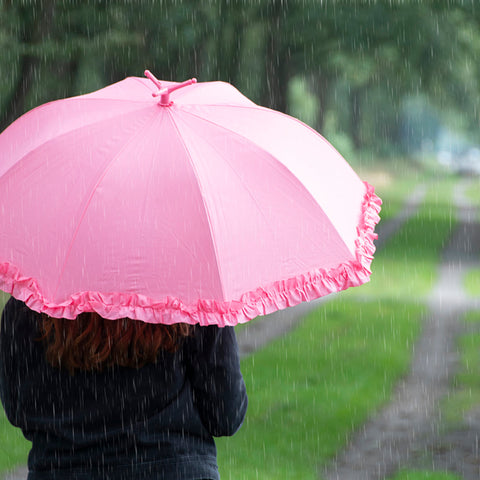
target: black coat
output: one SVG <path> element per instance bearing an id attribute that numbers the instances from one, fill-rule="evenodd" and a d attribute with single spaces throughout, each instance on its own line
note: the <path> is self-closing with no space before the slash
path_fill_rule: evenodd
<path id="1" fill-rule="evenodd" d="M 102 372 L 78 372 L 72 376 L 66 371 L 54 368 L 46 362 L 43 342 L 34 340 L 39 337 L 39 314 L 28 309 L 24 303 L 12 298 L 7 302 L 2 317 L 0 333 L 0 395 L 9 421 L 21 429 L 32 445 L 28 460 L 29 480 L 47 479 L 135 479 L 140 478 L 157 479 L 219 479 L 213 436 L 233 435 L 243 422 L 247 406 L 246 389 L 240 370 L 236 338 L 233 327 L 196 327 L 193 336 L 188 337 L 176 353 L 161 352 L 156 362 L 140 368 L 113 367 Z"/>

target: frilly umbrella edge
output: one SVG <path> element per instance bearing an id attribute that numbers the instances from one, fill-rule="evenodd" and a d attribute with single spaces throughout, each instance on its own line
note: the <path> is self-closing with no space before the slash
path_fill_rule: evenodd
<path id="1" fill-rule="evenodd" d="M 150 323 L 159 323 L 170 324 L 183 322 L 191 324 L 229 326 L 245 323 L 259 315 L 263 315 L 353 287 L 369 282 L 371 273 L 370 267 L 375 249 L 374 241 L 378 236 L 373 232 L 380 218 L 381 199 L 375 194 L 372 186 L 365 182 L 366 192 L 363 199 L 359 223 L 357 227 L 356 258 L 331 269 L 317 269 L 288 279 L 275 282 L 269 285 L 244 294 L 239 301 L 224 302 L 213 300 L 199 300 L 196 305 L 188 306 L 184 304 L 177 298 L 167 297 L 165 301 L 155 301 L 141 294 L 121 293 L 79 292 L 60 304 L 50 302 L 43 296 L 35 279 L 23 275 L 17 267 L 7 262 L 0 264 L 0 289 L 25 302 L 30 309 L 57 318 L 75 319 L 82 312 L 94 311 L 106 319 L 130 318 Z"/>

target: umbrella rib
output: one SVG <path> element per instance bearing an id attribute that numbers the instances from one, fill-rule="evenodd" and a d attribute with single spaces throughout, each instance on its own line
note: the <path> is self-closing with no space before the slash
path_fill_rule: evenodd
<path id="1" fill-rule="evenodd" d="M 91 190 L 77 225 L 70 241 L 60 273 L 58 279 L 56 287 L 55 285 L 54 296 L 55 296 L 57 292 L 69 257 L 81 225 L 94 195 L 97 190 L 98 185 L 102 182 L 108 172 L 119 156 L 133 141 L 137 139 L 140 134 L 144 134 L 145 132 L 144 128 L 139 128 L 131 137 L 108 163 L 92 189 Z M 153 128 L 156 122 L 152 121 L 148 126 L 147 131 Z"/>
<path id="2" fill-rule="evenodd" d="M 193 172 L 197 180 L 197 184 L 199 189 L 204 207 L 205 212 L 209 227 L 210 237 L 212 242 L 213 248 L 215 255 L 215 259 L 217 266 L 217 270 L 220 274 L 221 279 L 223 276 L 221 270 L 221 266 L 219 260 L 219 255 L 217 246 L 214 239 L 212 222 L 210 216 L 205 199 L 204 193 L 201 187 L 201 184 L 199 180 L 199 176 L 194 164 L 191 154 L 180 132 L 180 130 L 172 114 L 170 109 L 167 109 L 168 113 L 170 116 L 173 125 L 176 131 L 177 131 L 178 137 L 184 148 L 190 163 Z M 220 280 L 219 283 L 222 293 L 222 298 L 226 298 L 223 284 Z"/>

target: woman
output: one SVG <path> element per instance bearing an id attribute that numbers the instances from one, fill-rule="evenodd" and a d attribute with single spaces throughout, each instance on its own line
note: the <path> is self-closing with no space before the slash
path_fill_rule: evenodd
<path id="1" fill-rule="evenodd" d="M 171 326 L 153 325 L 127 319 L 105 320 L 95 314 L 81 314 L 76 320 L 52 319 L 32 311 L 21 301 L 11 298 L 3 311 L 0 332 L 0 395 L 9 421 L 21 429 L 32 445 L 28 460 L 29 471 L 28 480 L 59 479 L 219 479 L 213 436 L 233 435 L 242 424 L 247 409 L 247 395 L 239 365 L 238 348 L 233 327 L 195 327 L 179 324 Z"/>

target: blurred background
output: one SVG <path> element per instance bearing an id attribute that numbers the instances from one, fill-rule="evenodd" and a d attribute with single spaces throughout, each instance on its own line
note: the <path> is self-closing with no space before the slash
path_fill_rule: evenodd
<path id="1" fill-rule="evenodd" d="M 92 91 L 129 76 L 141 76 L 149 68 L 161 80 L 182 81 L 195 76 L 199 81 L 223 80 L 231 83 L 256 103 L 296 116 L 325 136 L 365 180 L 370 181 L 384 201 L 371 283 L 328 299 L 299 320 L 295 329 L 243 357 L 242 366 L 250 400 L 246 421 L 234 438 L 217 440 L 221 478 L 239 479 L 334 478 L 331 465 L 347 452 L 368 421 L 375 422 L 382 409 L 395 402 L 398 382 L 413 375 L 420 390 L 411 392 L 411 404 L 394 408 L 404 417 L 385 417 L 379 431 L 390 431 L 395 443 L 374 447 L 362 457 L 364 464 L 350 464 L 351 479 L 372 467 L 378 477 L 399 480 L 455 480 L 480 479 L 478 439 L 480 424 L 480 255 L 477 238 L 465 236 L 477 230 L 480 207 L 480 4 L 479 0 L 367 0 L 254 0 L 177 0 L 94 0 L 0 0 L 0 131 L 26 111 L 48 101 Z M 0 475 L 20 467 L 18 478 L 24 478 L 29 443 L 10 426 L 0 410 Z M 456 253 L 452 264 L 444 254 L 457 232 Z M 417 440 L 401 436 L 417 427 Z M 419 404 L 425 410 L 421 423 L 415 415 Z M 440 376 L 448 390 L 434 390 Z M 453 357 L 453 367 L 434 360 Z M 380 464 L 389 466 L 382 477 L 378 476 Z M 402 446 L 402 454 L 397 456 L 391 445 Z M 415 377 L 417 370 L 429 377 Z"/>
<path id="2" fill-rule="evenodd" d="M 435 160 L 446 168 L 480 170 L 480 144 L 478 124 L 480 101 L 480 4 L 475 1 L 321 1 L 243 0 L 109 1 L 2 0 L 0 22 L 0 131 L 28 109 L 50 100 L 85 93 L 130 76 L 142 76 L 147 67 L 160 79 L 179 81 L 195 76 L 200 81 L 221 80 L 230 82 L 255 102 L 297 116 L 327 137 L 347 158 L 370 157 L 389 159 L 403 156 Z"/>

